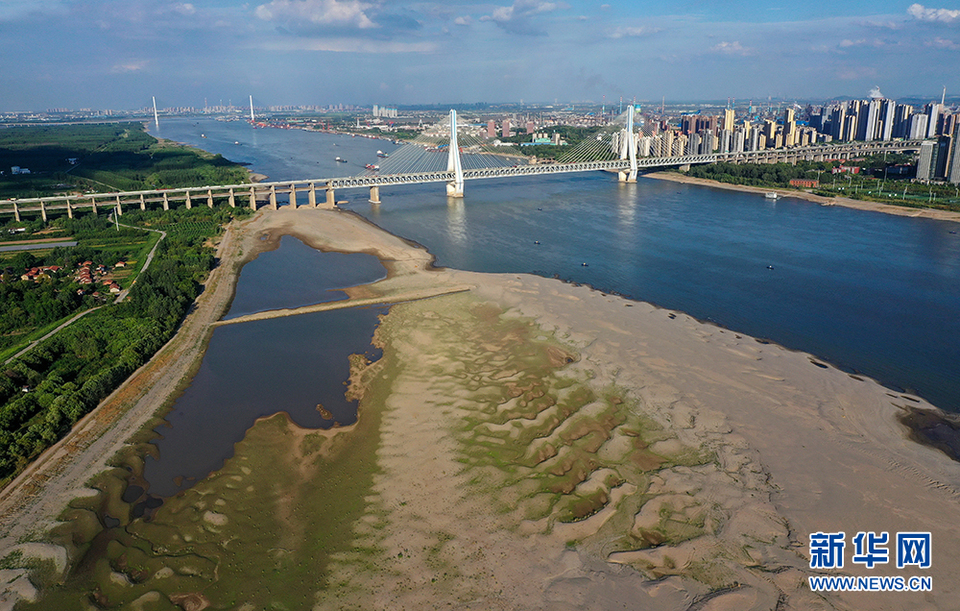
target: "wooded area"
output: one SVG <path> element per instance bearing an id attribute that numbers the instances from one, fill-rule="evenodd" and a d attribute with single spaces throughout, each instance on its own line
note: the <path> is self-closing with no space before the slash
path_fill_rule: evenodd
<path id="1" fill-rule="evenodd" d="M 173 143 L 160 141 L 146 133 L 141 123 L 95 124 L 15 127 L 0 130 L 0 198 L 48 196 L 58 193 L 91 191 L 157 189 L 218 184 L 238 184 L 248 182 L 248 174 L 244 168 L 217 155 L 213 155 Z M 28 168 L 29 174 L 13 174 L 12 167 Z"/>
<path id="2" fill-rule="evenodd" d="M 163 229 L 169 234 L 158 246 L 156 256 L 150 267 L 137 278 L 127 300 L 119 304 L 106 305 L 76 322 L 5 366 L 0 377 L 0 484 L 6 483 L 40 453 L 64 435 L 74 423 L 91 410 L 170 339 L 201 289 L 201 283 L 217 262 L 210 241 L 232 218 L 251 214 L 245 209 L 199 207 L 189 210 L 132 212 L 124 215 L 124 223 Z M 46 299 L 52 302 L 49 315 L 77 306 L 66 290 L 59 290 L 53 284 L 30 292 L 38 303 Z M 76 236 L 117 232 L 106 218 L 91 216 L 76 220 Z M 74 261 L 87 254 L 80 247 L 56 253 L 64 261 Z M 147 233 L 137 229 L 120 229 L 130 235 Z M 32 306 L 22 308 L 27 315 L 37 315 Z"/>

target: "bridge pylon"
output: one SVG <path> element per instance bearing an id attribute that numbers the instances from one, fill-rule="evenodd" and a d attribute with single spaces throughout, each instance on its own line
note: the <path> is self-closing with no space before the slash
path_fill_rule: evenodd
<path id="1" fill-rule="evenodd" d="M 630 159 L 630 166 L 628 171 L 626 170 L 618 172 L 619 182 L 635 183 L 637 178 L 638 171 L 636 135 L 634 131 L 634 107 L 632 104 L 628 106 L 626 124 L 624 129 L 623 136 L 620 140 L 620 160 Z"/>
<path id="2" fill-rule="evenodd" d="M 447 183 L 446 188 L 448 197 L 462 198 L 464 193 L 464 178 L 457 136 L 457 128 L 456 111 L 451 108 L 450 115 L 450 137 L 447 170 L 454 172 L 455 177 L 453 181 Z"/>

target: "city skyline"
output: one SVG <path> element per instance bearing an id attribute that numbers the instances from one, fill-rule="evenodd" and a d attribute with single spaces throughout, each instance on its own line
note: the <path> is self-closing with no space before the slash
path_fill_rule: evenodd
<path id="1" fill-rule="evenodd" d="M 858 98 L 877 86 L 890 98 L 949 95 L 960 91 L 960 76 L 946 68 L 960 63 L 960 10 L 909 2 L 852 2 L 837 6 L 789 6 L 768 2 L 731 6 L 720 2 L 675 4 L 522 0 L 504 2 L 407 2 L 344 0 L 277 0 L 243 3 L 226 0 L 166 1 L 17 0 L 0 5 L 0 66 L 5 86 L 0 89 L 0 112 L 53 108 L 143 108 L 155 94 L 160 106 L 242 105 L 250 93 L 261 104 L 370 104 L 391 105 L 570 100 L 669 99 Z"/>

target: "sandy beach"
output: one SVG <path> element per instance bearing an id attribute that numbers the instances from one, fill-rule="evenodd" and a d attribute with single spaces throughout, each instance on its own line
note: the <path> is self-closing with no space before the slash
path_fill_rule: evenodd
<path id="1" fill-rule="evenodd" d="M 388 268 L 388 278 L 347 292 L 356 304 L 393 303 L 374 340 L 384 353 L 379 362 L 355 365 L 350 390 L 360 398 L 360 424 L 317 435 L 275 417 L 258 422 L 223 468 L 159 510 L 149 525 L 131 526 L 131 533 L 154 544 L 155 556 L 141 558 L 137 576 L 123 567 L 139 548 L 133 545 L 104 569 L 102 592 L 145 609 L 166 600 L 248 610 L 286 604 L 292 590 L 315 609 L 826 609 L 954 609 L 960 588 L 951 572 L 960 559 L 960 465 L 940 452 L 909 440 L 896 417 L 907 406 L 934 409 L 922 401 L 826 366 L 810 356 L 694 320 L 686 315 L 538 276 L 433 270 L 431 254 L 346 212 L 304 209 L 267 211 L 228 229 L 217 251 L 221 261 L 179 334 L 121 388 L 0 495 L 0 549 L 56 560 L 62 570 L 74 552 L 48 544 L 44 535 L 70 499 L 97 495 L 87 485 L 159 410 L 198 363 L 206 340 L 232 297 L 238 266 L 289 233 L 320 249 L 376 254 Z M 854 532 L 931 532 L 934 553 L 931 568 L 866 567 L 849 562 Z M 806 586 L 809 575 L 920 575 L 932 577 L 932 593 L 815 594 Z M 321 527 L 333 467 L 365 474 L 342 543 L 313 547 L 311 533 Z M 809 569 L 809 534 L 846 531 L 848 560 L 843 570 Z M 4 569 L 5 600 L 34 596 L 25 570 Z M 187 549 L 216 569 L 182 564 Z M 295 315 L 316 307 L 259 314 L 258 318 Z"/>
<path id="2" fill-rule="evenodd" d="M 860 210 L 878 212 L 895 215 L 949 221 L 960 222 L 960 212 L 925 208 L 913 208 L 841 197 L 826 197 L 792 189 L 782 189 L 730 184 L 712 180 L 686 176 L 675 172 L 661 172 L 646 173 L 644 177 L 723 189 L 762 194 L 769 192 L 776 192 L 782 197 L 791 197 L 823 205 L 835 205 Z"/>

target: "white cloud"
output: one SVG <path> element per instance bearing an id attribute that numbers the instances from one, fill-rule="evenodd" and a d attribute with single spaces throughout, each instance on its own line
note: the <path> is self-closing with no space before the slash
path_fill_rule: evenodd
<path id="1" fill-rule="evenodd" d="M 271 40 L 255 46 L 258 50 L 287 52 L 306 51 L 321 51 L 355 53 L 428 53 L 436 51 L 438 44 L 428 41 L 424 41 L 409 43 L 394 41 L 367 39 L 352 37 L 311 39 L 307 38 L 287 37 L 282 39 Z"/>
<path id="2" fill-rule="evenodd" d="M 361 29 L 367 29 L 376 27 L 365 11 L 373 6 L 358 0 L 272 0 L 270 3 L 258 6 L 255 12 L 258 18 L 267 21 L 283 21 L 308 22 L 316 25 L 346 27 L 355 27 Z"/>
<path id="3" fill-rule="evenodd" d="M 64 2 L 58 0 L 2 0 L 0 3 L 0 21 L 8 19 L 16 19 L 31 14 L 47 14 L 57 12 L 65 8 Z"/>
<path id="4" fill-rule="evenodd" d="M 196 12 L 194 5 L 190 3 L 180 3 L 175 5 L 173 10 L 183 15 L 194 15 Z"/>
<path id="5" fill-rule="evenodd" d="M 628 37 L 641 37 L 657 33 L 661 31 L 661 28 L 656 28 L 645 26 L 638 27 L 619 27 L 610 34 L 610 38 L 617 39 Z"/>
<path id="6" fill-rule="evenodd" d="M 149 62 L 145 60 L 136 60 L 128 62 L 116 64 L 111 68 L 111 72 L 117 74 L 139 72 L 145 69 Z"/>
<path id="7" fill-rule="evenodd" d="M 960 21 L 960 10 L 927 8 L 919 3 L 915 3 L 908 7 L 907 12 L 909 15 L 921 21 L 949 23 Z"/>
<path id="8" fill-rule="evenodd" d="M 459 16 L 454 19 L 454 24 L 462 26 L 469 26 L 472 22 L 472 18 L 469 16 Z"/>
<path id="9" fill-rule="evenodd" d="M 742 46 L 739 41 L 729 42 L 724 41 L 710 48 L 711 51 L 727 55 L 739 55 L 744 56 L 753 54 L 753 49 Z"/>
<path id="10" fill-rule="evenodd" d="M 938 37 L 933 40 L 926 43 L 928 46 L 941 49 L 956 51 L 960 50 L 960 44 L 953 41 Z"/>
<path id="11" fill-rule="evenodd" d="M 840 48 L 845 48 L 861 46 L 871 46 L 877 48 L 885 46 L 885 42 L 879 39 L 859 39 L 855 40 L 845 39 L 839 43 Z"/>
<path id="12" fill-rule="evenodd" d="M 529 18 L 535 15 L 550 12 L 565 6 L 558 3 L 538 0 L 515 0 L 511 6 L 497 6 L 490 15 L 486 15 L 480 18 L 481 21 L 492 21 L 505 29 L 516 33 L 529 34 L 540 33 L 529 25 Z"/>

